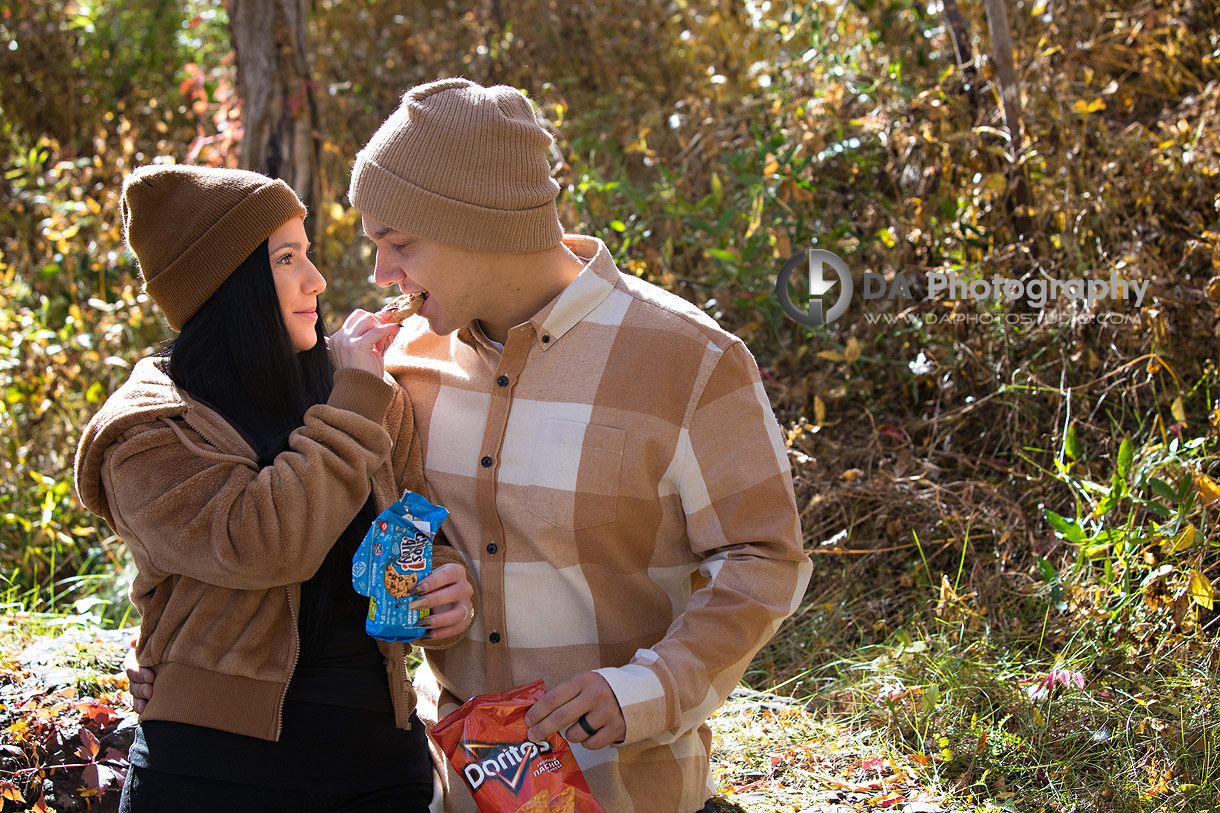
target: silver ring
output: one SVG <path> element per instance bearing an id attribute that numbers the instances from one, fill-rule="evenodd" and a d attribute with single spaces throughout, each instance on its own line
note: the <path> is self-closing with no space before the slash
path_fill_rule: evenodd
<path id="1" fill-rule="evenodd" d="M 596 735 L 600 729 L 593 729 L 587 719 L 587 715 L 583 714 L 577 720 L 578 724 L 589 737 L 592 737 Z"/>
<path id="2" fill-rule="evenodd" d="M 472 607 L 465 605 L 461 605 L 464 613 L 463 621 L 473 617 Z"/>

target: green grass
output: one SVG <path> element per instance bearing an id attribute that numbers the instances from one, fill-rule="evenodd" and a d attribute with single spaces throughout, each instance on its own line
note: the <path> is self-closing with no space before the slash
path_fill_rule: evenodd
<path id="1" fill-rule="evenodd" d="M 1205 635 L 1177 638 L 1177 643 L 1148 653 L 1081 635 L 1056 655 L 1037 655 L 1037 641 L 1002 641 L 983 625 L 949 630 L 944 625 L 900 630 L 884 643 L 863 648 L 826 666 L 817 677 L 818 693 L 802 699 L 736 696 L 714 717 L 720 787 L 752 812 L 799 809 L 834 797 L 861 810 L 884 809 L 895 795 L 909 801 L 941 801 L 947 809 L 1045 811 L 1196 811 L 1220 805 L 1220 689 L 1215 682 L 1220 646 Z M 882 776 L 890 778 L 882 788 L 875 785 Z"/>

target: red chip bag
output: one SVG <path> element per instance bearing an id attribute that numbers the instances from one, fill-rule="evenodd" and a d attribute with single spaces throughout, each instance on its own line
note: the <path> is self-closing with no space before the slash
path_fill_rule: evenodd
<path id="1" fill-rule="evenodd" d="M 480 810 L 487 813 L 606 813 L 593 796 L 568 744 L 558 732 L 539 744 L 526 739 L 525 712 L 546 693 L 543 681 L 539 680 L 500 693 L 481 695 L 473 698 L 432 727 L 429 735 L 445 753 L 454 769 L 462 776 Z"/>

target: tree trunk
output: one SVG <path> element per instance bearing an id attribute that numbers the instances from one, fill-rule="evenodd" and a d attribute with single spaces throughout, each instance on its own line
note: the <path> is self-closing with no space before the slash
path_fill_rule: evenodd
<path id="1" fill-rule="evenodd" d="M 1030 237 L 1032 198 L 1024 173 L 1024 163 L 1020 160 L 1023 147 L 1023 136 L 1020 112 L 1020 93 L 1015 69 L 1011 31 L 1008 20 L 1006 5 L 1007 0 L 985 0 L 985 4 L 992 43 L 992 53 L 1000 86 L 1003 116 L 1010 139 L 1010 151 L 1012 162 L 1009 167 L 1009 177 L 1012 182 L 1012 199 L 1015 206 L 1015 223 L 1020 234 L 1025 237 Z"/>
<path id="2" fill-rule="evenodd" d="M 1011 33 L 1005 4 L 1007 0 L 986 0 L 985 4 L 993 49 L 993 57 L 1001 91 L 1002 106 L 1005 123 L 1010 136 L 1014 154 L 1020 149 L 1022 130 L 1020 115 L 1020 97 L 1015 68 Z"/>
<path id="3" fill-rule="evenodd" d="M 239 166 L 282 179 L 294 189 L 312 213 L 320 197 L 319 148 L 316 132 L 317 112 L 310 78 L 306 32 L 308 0 L 228 0 L 230 32 L 237 58 L 237 88 L 242 104 L 243 137 L 239 153 Z M 310 217 L 306 222 L 311 242 L 316 218 Z"/>
<path id="4" fill-rule="evenodd" d="M 943 0 L 943 12 L 951 34 L 958 66 L 963 78 L 963 91 L 967 94 L 973 112 L 977 112 L 979 103 L 977 73 L 975 68 L 973 51 L 970 42 L 970 32 L 957 4 L 956 0 Z"/>

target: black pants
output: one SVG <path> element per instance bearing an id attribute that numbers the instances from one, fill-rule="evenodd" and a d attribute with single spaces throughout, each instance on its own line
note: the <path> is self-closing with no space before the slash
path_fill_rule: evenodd
<path id="1" fill-rule="evenodd" d="M 119 813 L 214 813 L 227 810 L 245 810 L 284 813 L 427 813 L 432 793 L 432 786 L 402 785 L 369 792 L 346 794 L 277 789 L 187 776 L 131 766 L 120 798 Z"/>

